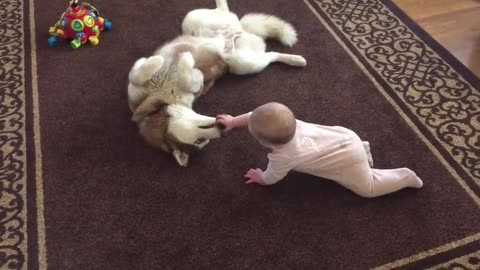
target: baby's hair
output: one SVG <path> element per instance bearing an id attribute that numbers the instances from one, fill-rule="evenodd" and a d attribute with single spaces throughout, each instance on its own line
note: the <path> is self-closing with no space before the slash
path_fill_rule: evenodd
<path id="1" fill-rule="evenodd" d="M 285 144 L 292 140 L 295 134 L 296 128 L 296 120 L 292 111 L 286 106 L 282 104 L 274 102 L 271 102 L 260 106 L 253 111 L 250 117 L 249 122 L 250 129 L 252 133 L 256 138 L 275 145 Z"/>

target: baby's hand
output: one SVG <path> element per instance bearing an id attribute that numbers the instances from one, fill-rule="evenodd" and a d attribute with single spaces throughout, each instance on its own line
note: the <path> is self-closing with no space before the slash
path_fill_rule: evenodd
<path id="1" fill-rule="evenodd" d="M 258 168 L 256 169 L 250 169 L 249 172 L 248 170 L 244 176 L 245 178 L 249 178 L 248 179 L 245 183 L 246 184 L 256 183 L 257 184 L 264 185 L 263 181 L 262 180 L 262 170 Z"/>
<path id="2" fill-rule="evenodd" d="M 216 118 L 216 122 L 223 125 L 225 127 L 225 131 L 228 131 L 232 129 L 233 127 L 233 118 L 231 115 L 223 114 L 222 115 L 218 115 Z"/>

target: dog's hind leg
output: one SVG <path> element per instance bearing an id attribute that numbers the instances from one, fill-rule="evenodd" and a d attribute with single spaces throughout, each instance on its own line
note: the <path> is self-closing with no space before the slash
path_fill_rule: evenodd
<path id="1" fill-rule="evenodd" d="M 229 67 L 229 71 L 234 74 L 241 75 L 251 74 L 260 72 L 266 68 L 270 63 L 277 62 L 281 62 L 293 66 L 303 67 L 306 66 L 306 60 L 302 56 L 298 55 L 285 54 L 274 52 L 261 52 L 241 51 L 237 51 L 232 54 L 224 56 L 224 58 Z"/>
<path id="2" fill-rule="evenodd" d="M 216 5 L 217 9 L 224 10 L 222 11 L 229 12 L 229 10 L 227 0 L 216 0 Z"/>
<path id="3" fill-rule="evenodd" d="M 286 54 L 274 52 L 269 52 L 266 54 L 274 54 L 276 58 L 274 62 L 281 62 L 287 64 L 291 66 L 303 67 L 306 66 L 307 63 L 303 56 L 299 56 L 301 55 Z"/>
<path id="4" fill-rule="evenodd" d="M 222 56 L 229 67 L 230 72 L 234 74 L 241 75 L 256 73 L 261 71 L 271 63 L 276 62 L 281 62 L 293 66 L 299 66 L 301 67 L 306 66 L 306 61 L 303 57 L 298 55 L 284 54 L 276 52 L 266 52 L 266 45 L 264 40 L 259 36 L 244 32 L 234 41 L 234 47 L 231 53 L 227 52 L 223 52 Z"/>

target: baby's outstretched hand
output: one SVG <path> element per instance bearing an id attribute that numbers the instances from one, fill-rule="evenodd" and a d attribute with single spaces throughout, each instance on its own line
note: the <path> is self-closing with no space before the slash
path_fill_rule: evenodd
<path id="1" fill-rule="evenodd" d="M 225 127 L 225 131 L 228 131 L 232 129 L 233 127 L 233 117 L 230 115 L 225 114 L 221 114 L 216 117 L 216 122 L 223 125 Z"/>
<path id="2" fill-rule="evenodd" d="M 245 173 L 244 177 L 248 179 L 245 183 L 245 184 L 249 184 L 254 183 L 262 185 L 264 184 L 262 180 L 262 170 L 258 168 L 256 169 L 251 169 Z"/>

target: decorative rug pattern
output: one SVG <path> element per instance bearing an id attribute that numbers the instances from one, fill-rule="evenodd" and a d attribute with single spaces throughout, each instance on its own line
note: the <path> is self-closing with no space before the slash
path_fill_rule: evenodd
<path id="1" fill-rule="evenodd" d="M 299 34 L 299 43 L 290 49 L 271 42 L 268 49 L 305 55 L 309 64 L 306 69 L 298 69 L 274 64 L 258 75 L 249 77 L 225 76 L 194 107 L 203 114 L 229 113 L 238 115 L 272 99 L 290 105 L 300 119 L 350 127 L 370 140 L 376 164 L 384 167 L 409 166 L 423 178 L 426 187 L 418 191 L 407 190 L 372 200 L 363 199 L 327 181 L 295 173 L 270 188 L 245 187 L 241 176 L 245 167 L 265 165 L 265 153 L 258 149 L 245 131 L 214 142 L 193 159 L 189 169 L 178 168 L 170 157 L 144 144 L 131 121 L 126 100 L 126 79 L 131 64 L 178 34 L 181 18 L 191 9 L 214 6 L 214 0 L 187 0 L 181 2 L 140 0 L 135 2 L 102 1 L 93 4 L 115 24 L 112 32 L 103 34 L 100 45 L 72 50 L 68 45 L 51 48 L 47 45 L 48 29 L 64 8 L 38 0 L 4 0 L 0 7 L 0 269 L 58 269 L 192 269 L 196 268 L 249 269 L 480 269 L 480 214 L 480 81 L 421 29 L 389 0 L 230 1 L 230 9 L 241 15 L 254 11 L 274 14 L 293 23 Z M 155 22 L 137 20 L 141 17 L 154 18 Z"/>
<path id="2" fill-rule="evenodd" d="M 424 42 L 383 3 L 379 0 L 356 0 L 352 1 L 338 0 L 316 0 L 310 2 L 316 7 L 318 11 L 322 12 L 336 29 L 362 59 L 388 86 L 393 91 L 388 94 L 394 95 L 401 101 L 410 112 L 432 135 L 435 140 L 434 144 L 444 148 L 450 156 L 469 177 L 472 184 L 478 185 L 475 189 L 477 200 L 479 195 L 480 175 L 480 91 L 473 86 L 437 53 Z"/>
<path id="3" fill-rule="evenodd" d="M 411 117 L 420 132 L 428 131 L 430 136 L 424 136 L 431 140 L 431 145 L 444 154 L 445 160 L 453 160 L 456 171 L 461 176 L 456 180 L 468 182 L 464 187 L 473 200 L 479 203 L 480 167 L 480 91 L 426 43 L 391 9 L 395 5 L 390 1 L 370 0 L 305 0 L 305 2 L 319 18 L 321 22 L 332 29 L 331 33 L 356 55 L 365 67 L 383 82 L 387 91 L 400 106 L 405 117 Z M 430 267 L 427 269 L 476 269 L 480 267 L 478 234 L 476 238 L 477 249 L 471 253 Z M 391 269 L 419 260 L 418 256 L 413 256 L 375 269 Z M 454 247 L 448 246 L 444 251 L 448 254 Z M 478 78 L 471 79 L 478 85 Z M 438 252 L 431 252 L 427 258 Z M 470 73 L 466 76 L 474 77 Z"/>
<path id="4" fill-rule="evenodd" d="M 23 26 L 24 18 L 24 9 L 22 1 L 1 1 L 0 6 L 0 153 L 1 157 L 0 166 L 0 269 L 20 269 L 24 266 L 27 259 L 27 237 L 26 194 L 27 184 L 26 179 L 27 175 L 26 168 L 25 93 L 24 30 Z"/>

